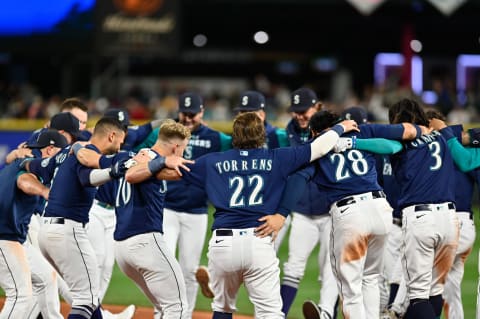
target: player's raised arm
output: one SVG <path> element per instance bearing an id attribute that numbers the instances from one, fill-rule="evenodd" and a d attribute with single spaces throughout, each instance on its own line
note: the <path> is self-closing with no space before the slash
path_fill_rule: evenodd
<path id="1" fill-rule="evenodd" d="M 359 131 L 358 126 L 356 122 L 352 120 L 345 120 L 334 126 L 328 131 L 315 139 L 311 144 L 311 156 L 310 160 L 311 162 L 323 156 L 329 152 L 336 144 L 341 135 L 346 132 L 355 131 Z"/>
<path id="2" fill-rule="evenodd" d="M 25 193 L 29 195 L 35 195 L 42 196 L 46 200 L 48 200 L 49 191 L 49 187 L 42 184 L 34 174 L 30 173 L 25 173 L 20 175 L 17 179 L 17 187 Z"/>

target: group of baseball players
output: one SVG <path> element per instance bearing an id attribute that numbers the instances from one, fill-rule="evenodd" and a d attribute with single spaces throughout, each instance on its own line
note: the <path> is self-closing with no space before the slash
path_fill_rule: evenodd
<path id="1" fill-rule="evenodd" d="M 238 103 L 231 136 L 208 127 L 203 121 L 204 105 L 200 95 L 190 92 L 179 95 L 178 119 L 155 120 L 140 126 L 131 126 L 127 111 L 120 109 L 109 109 L 91 131 L 87 127 L 87 109 L 81 100 L 73 98 L 63 101 L 62 112 L 52 117 L 47 127 L 34 132 L 31 138 L 7 156 L 8 165 L 0 171 L 4 199 L 0 205 L 0 285 L 7 295 L 0 318 L 61 318 L 58 293 L 72 306 L 68 318 L 132 318 L 136 309 L 132 304 L 119 314 L 111 314 L 100 306 L 108 287 L 114 263 L 138 286 L 155 307 L 154 318 L 192 318 L 198 289 L 212 300 L 213 319 L 230 319 L 235 311 L 238 289 L 243 283 L 254 306 L 256 318 L 286 318 L 304 274 L 307 260 L 316 245 L 320 244 L 319 259 L 320 302 L 304 301 L 303 312 L 307 319 L 334 319 L 340 311 L 344 318 L 439 318 L 443 308 L 450 318 L 464 318 L 460 291 L 464 263 L 472 248 L 475 236 L 471 200 L 480 160 L 480 150 L 461 146 L 478 144 L 479 130 L 464 132 L 461 125 L 448 127 L 438 112 L 426 112 L 415 100 L 404 99 L 391 106 L 389 113 L 390 124 L 369 124 L 365 110 L 359 107 L 348 108 L 340 115 L 324 109 L 312 89 L 300 88 L 292 93 L 289 111 L 293 117 L 284 130 L 266 122 L 265 97 L 258 91 L 243 91 Z M 289 252 L 281 280 L 277 251 L 290 223 Z M 200 266 L 201 253 L 206 239 L 209 202 L 215 209 L 208 247 L 208 267 Z"/>

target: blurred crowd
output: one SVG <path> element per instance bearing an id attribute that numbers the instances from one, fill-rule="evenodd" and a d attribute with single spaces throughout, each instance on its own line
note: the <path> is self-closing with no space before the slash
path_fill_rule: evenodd
<path id="1" fill-rule="evenodd" d="M 177 97 L 185 91 L 196 91 L 204 97 L 205 105 L 204 119 L 208 121 L 231 121 L 235 115 L 233 109 L 237 106 L 239 94 L 245 89 L 253 89 L 263 93 L 267 100 L 266 112 L 268 120 L 281 124 L 287 123 L 290 117 L 287 111 L 290 101 L 290 94 L 296 87 L 291 88 L 284 84 L 274 83 L 263 75 L 259 75 L 252 81 L 251 86 L 228 90 L 216 90 L 211 88 L 207 89 L 199 83 L 198 87 L 188 87 L 184 85 L 170 84 L 163 85 L 153 93 L 139 85 L 133 85 L 123 92 L 120 97 L 104 97 L 92 98 L 88 96 L 76 96 L 88 103 L 90 117 L 103 114 L 108 108 L 126 108 L 132 119 L 143 120 L 172 117 L 177 116 Z M 416 99 L 427 107 L 436 108 L 446 115 L 450 123 L 468 123 L 480 121 L 480 90 L 476 90 L 460 95 L 455 90 L 454 82 L 450 79 L 435 79 L 432 83 L 432 90 L 421 96 L 416 96 L 411 90 L 391 81 L 381 86 L 365 85 L 362 92 L 354 92 L 347 74 L 334 77 L 330 89 L 319 88 L 307 83 L 303 85 L 316 91 L 325 108 L 340 112 L 347 107 L 356 105 L 364 107 L 368 113 L 371 122 L 388 122 L 388 107 L 393 103 L 404 97 Z M 17 85 L 0 82 L 0 113 L 2 118 L 42 119 L 49 118 L 58 112 L 62 100 L 68 97 L 57 95 L 45 96 L 32 84 Z M 322 96 L 319 92 L 329 91 L 328 96 Z"/>

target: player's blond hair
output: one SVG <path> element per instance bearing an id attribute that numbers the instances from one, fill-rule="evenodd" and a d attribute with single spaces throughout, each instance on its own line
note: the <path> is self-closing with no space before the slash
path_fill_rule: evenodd
<path id="1" fill-rule="evenodd" d="M 191 134 L 190 130 L 182 124 L 170 119 L 166 119 L 160 127 L 158 136 L 158 140 L 163 141 L 168 141 L 172 139 L 178 139 L 182 140 L 190 138 Z"/>
<path id="2" fill-rule="evenodd" d="M 235 117 L 233 125 L 232 144 L 235 148 L 242 149 L 251 149 L 256 148 L 263 147 L 266 139 L 264 124 L 263 122 L 255 112 L 246 112 L 238 115 Z"/>

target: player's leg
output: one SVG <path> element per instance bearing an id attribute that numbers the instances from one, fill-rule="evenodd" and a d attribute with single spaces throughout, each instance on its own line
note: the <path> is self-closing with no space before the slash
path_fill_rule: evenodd
<path id="1" fill-rule="evenodd" d="M 0 313 L 0 319 L 13 318 L 26 318 L 32 301 L 32 289 L 30 268 L 24 248 L 19 242 L 3 240 L 0 240 L 0 287 L 4 290 L 6 298 L 4 305 Z"/>
<path id="2" fill-rule="evenodd" d="M 289 214 L 285 220 L 284 224 L 278 233 L 278 234 L 274 242 L 274 246 L 277 253 L 279 249 L 286 235 L 287 235 L 288 229 L 291 223 L 292 218 Z"/>
<path id="3" fill-rule="evenodd" d="M 368 244 L 368 238 L 369 232 L 365 229 L 365 214 L 368 210 L 359 211 L 356 203 L 339 207 L 333 204 L 331 209 L 332 225 L 332 229 L 330 241 L 330 254 L 332 269 L 337 281 L 338 290 L 343 302 L 343 311 L 344 317 L 351 318 L 366 319 L 365 309 L 363 304 L 362 287 L 362 280 L 364 267 Z"/>
<path id="4" fill-rule="evenodd" d="M 320 298 L 318 304 L 323 311 L 326 311 L 333 319 L 335 312 L 335 308 L 338 298 L 338 290 L 335 277 L 334 277 L 331 265 L 329 248 L 330 244 L 331 218 L 329 214 L 325 214 L 314 219 L 320 234 L 320 247 L 318 257 L 318 261 L 320 269 L 319 280 L 321 283 Z"/>
<path id="5" fill-rule="evenodd" d="M 116 259 L 123 272 L 138 284 L 157 309 L 162 309 L 162 318 L 187 318 L 188 304 L 186 298 L 186 290 L 182 272 L 177 261 L 171 252 L 167 247 L 160 233 L 147 233 L 134 236 L 122 241 L 116 241 L 115 246 Z M 139 274 L 144 279 L 140 280 Z"/>
<path id="6" fill-rule="evenodd" d="M 475 238 L 475 226 L 469 212 L 463 213 L 457 211 L 457 217 L 459 218 L 460 226 L 460 234 L 456 257 L 445 282 L 445 286 L 443 295 L 445 300 L 445 305 L 448 305 L 448 318 L 456 318 L 463 319 L 464 317 L 463 307 L 461 295 L 461 283 L 463 279 L 465 261 L 470 254 L 472 250 Z"/>
<path id="7" fill-rule="evenodd" d="M 98 265 L 96 260 L 96 256 L 89 240 L 84 226 L 80 223 L 65 219 L 63 224 L 53 224 L 51 218 L 45 218 L 39 234 L 39 242 L 42 253 L 63 278 L 70 290 L 72 297 L 72 307 L 69 317 L 76 318 L 90 318 L 94 313 L 98 313 L 97 308 L 99 304 L 98 297 Z"/>
<path id="8" fill-rule="evenodd" d="M 187 298 L 189 307 L 188 317 L 192 315 L 196 302 L 198 288 L 198 284 L 195 277 L 196 272 L 200 262 L 202 250 L 204 245 L 208 223 L 208 214 L 201 214 L 179 213 L 181 221 L 182 229 L 179 235 L 178 248 L 178 259 L 184 276 L 187 294 Z"/>
<path id="9" fill-rule="evenodd" d="M 211 286 L 214 293 L 214 297 L 211 305 L 214 313 L 214 317 L 227 317 L 236 311 L 236 301 L 238 290 L 243 281 L 243 267 L 241 251 L 242 245 L 237 242 L 234 246 L 233 233 L 235 230 L 215 230 L 209 242 L 208 255 L 208 268 L 211 278 Z"/>
<path id="10" fill-rule="evenodd" d="M 398 288 L 395 292 L 391 290 L 390 299 L 391 297 L 391 304 L 389 304 L 389 309 L 398 315 L 399 317 L 404 315 L 408 306 L 408 300 L 406 288 L 406 284 L 405 280 L 403 276 L 402 262 L 402 258 L 400 255 L 394 268 L 392 275 L 392 282 L 398 285 Z M 395 295 L 392 294 L 395 293 Z"/>
<path id="11" fill-rule="evenodd" d="M 280 276 L 279 261 L 276 255 L 275 249 L 270 237 L 260 238 L 255 236 L 252 231 L 252 236 L 244 236 L 234 237 L 234 242 L 237 237 L 243 246 L 242 253 L 245 267 L 243 275 L 244 283 L 250 299 L 254 306 L 256 318 L 273 318 L 284 319 L 285 315 L 282 311 L 282 301 L 280 293 Z"/>
<path id="12" fill-rule="evenodd" d="M 430 295 L 430 300 L 434 308 L 435 313 L 438 318 L 441 314 L 443 306 L 443 300 L 442 295 L 444 291 L 444 283 L 453 264 L 458 246 L 459 232 L 459 223 L 455 210 L 445 210 L 436 211 L 436 228 L 442 236 L 438 236 L 439 240 L 436 244 L 435 257 L 432 272 L 432 283 Z"/>
<path id="13" fill-rule="evenodd" d="M 288 315 L 289 310 L 296 296 L 299 284 L 304 275 L 306 265 L 308 258 L 319 240 L 319 234 L 318 229 L 310 217 L 299 213 L 293 213 L 289 241 L 288 260 L 285 262 L 283 270 L 283 276 L 281 288 L 282 303 L 283 301 L 282 312 L 286 315 Z"/>
<path id="14" fill-rule="evenodd" d="M 181 225 L 179 216 L 177 212 L 168 208 L 164 208 L 163 215 L 163 219 L 164 239 L 167 246 L 169 248 L 173 255 L 176 255 L 176 250 L 179 236 L 181 229 Z"/>
<path id="15" fill-rule="evenodd" d="M 401 224 L 393 224 L 391 229 L 387 237 L 384 254 L 384 264 L 381 276 L 379 277 L 380 297 L 380 309 L 385 311 L 394 300 L 400 279 L 396 280 L 393 277 L 395 267 L 399 263 L 400 253 L 400 246 L 402 235 Z M 401 274 L 401 263 L 400 265 L 400 276 Z"/>
<path id="16" fill-rule="evenodd" d="M 60 312 L 60 302 L 58 294 L 57 277 L 57 273 L 49 263 L 45 259 L 38 249 L 32 246 L 29 242 L 25 242 L 24 247 L 26 251 L 31 270 L 31 276 L 33 291 L 36 296 L 39 311 L 42 313 L 43 318 L 62 319 L 63 317 Z"/>
<path id="17" fill-rule="evenodd" d="M 429 207 L 426 211 L 420 204 L 419 207 L 414 206 L 410 206 L 403 209 L 403 221 L 404 247 L 402 260 L 404 268 L 404 275 L 407 287 L 407 292 L 410 303 L 406 315 L 407 318 L 418 318 L 433 319 L 436 317 L 434 309 L 430 301 L 433 273 L 433 269 L 438 238 L 444 236 L 436 221 L 439 217 L 439 212 L 432 212 Z M 449 270 L 453 258 L 448 267 Z M 436 292 L 441 293 L 441 290 Z"/>

